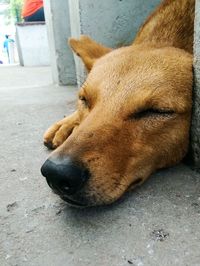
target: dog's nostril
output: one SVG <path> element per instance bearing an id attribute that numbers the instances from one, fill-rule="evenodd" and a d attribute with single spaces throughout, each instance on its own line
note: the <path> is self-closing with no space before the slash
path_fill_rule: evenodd
<path id="1" fill-rule="evenodd" d="M 63 160 L 54 159 L 50 160 L 47 160 L 44 164 L 41 169 L 42 175 L 46 177 L 47 182 L 51 188 L 61 193 L 72 194 L 76 193 L 81 187 L 85 184 L 89 177 L 89 173 L 87 169 L 84 167 L 74 162 L 68 157 Z"/>

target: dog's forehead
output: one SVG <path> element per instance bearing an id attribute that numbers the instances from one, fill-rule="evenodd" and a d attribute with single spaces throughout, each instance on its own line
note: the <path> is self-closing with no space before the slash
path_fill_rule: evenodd
<path id="1" fill-rule="evenodd" d="M 103 106 L 110 106 L 119 110 L 120 106 L 141 107 L 145 105 L 151 105 L 163 108 L 173 108 L 180 112 L 188 110 L 190 104 L 192 81 L 192 58 L 183 52 L 172 48 L 166 49 L 150 49 L 146 51 L 130 48 L 122 48 L 108 54 L 97 61 L 88 76 L 84 89 L 89 100 Z M 176 105 L 178 101 L 180 105 Z"/>
<path id="2" fill-rule="evenodd" d="M 190 83 L 192 77 L 191 68 L 192 63 L 191 59 L 181 51 L 177 51 L 176 49 L 150 49 L 152 48 L 142 50 L 134 47 L 127 47 L 125 48 L 118 49 L 108 54 L 97 61 L 89 75 L 87 82 L 89 86 L 88 91 L 92 93 L 99 94 L 106 97 L 111 94 L 121 93 L 126 94 L 132 93 L 131 94 L 140 92 L 142 90 L 162 90 L 176 91 L 178 85 L 178 90 L 185 89 L 188 85 L 188 79 Z"/>

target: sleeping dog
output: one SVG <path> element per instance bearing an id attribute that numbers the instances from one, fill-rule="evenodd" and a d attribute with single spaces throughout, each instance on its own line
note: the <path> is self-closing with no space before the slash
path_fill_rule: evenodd
<path id="1" fill-rule="evenodd" d="M 127 190 L 143 183 L 156 170 L 174 165 L 181 161 L 187 152 L 188 146 L 192 104 L 192 87 L 193 75 L 192 71 L 193 51 L 194 0 L 164 0 L 141 27 L 132 45 L 113 50 L 97 43 L 87 36 L 81 36 L 79 40 L 71 38 L 69 43 L 73 50 L 82 60 L 88 72 L 87 79 L 80 89 L 79 93 L 77 110 L 71 115 L 56 123 L 47 130 L 44 136 L 44 145 L 55 149 L 43 166 L 41 170 L 51 188 L 65 201 L 75 206 L 87 206 L 109 204 L 120 198 Z"/>

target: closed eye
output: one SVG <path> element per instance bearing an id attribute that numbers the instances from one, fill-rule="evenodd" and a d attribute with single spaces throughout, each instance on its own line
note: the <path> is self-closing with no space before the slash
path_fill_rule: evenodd
<path id="1" fill-rule="evenodd" d="M 79 98 L 79 99 L 85 107 L 89 107 L 89 103 L 87 99 L 86 98 L 86 97 L 80 95 Z"/>
<path id="2" fill-rule="evenodd" d="M 168 118 L 172 116 L 172 115 L 176 113 L 172 110 L 168 109 L 160 109 L 154 108 L 150 108 L 148 109 L 144 109 L 134 113 L 129 116 L 129 119 L 137 119 L 137 120 L 145 118 L 150 118 L 159 117 Z"/>

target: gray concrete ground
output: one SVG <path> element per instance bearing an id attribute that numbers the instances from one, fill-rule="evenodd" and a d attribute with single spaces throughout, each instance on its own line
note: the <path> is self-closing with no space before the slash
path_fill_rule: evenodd
<path id="1" fill-rule="evenodd" d="M 200 265 L 200 176 L 184 165 L 161 171 L 150 178 L 143 186 L 128 194 L 119 202 L 111 206 L 86 209 L 76 209 L 69 207 L 51 192 L 40 172 L 40 167 L 49 153 L 42 143 L 42 136 L 45 129 L 53 122 L 71 112 L 74 107 L 74 100 L 77 89 L 66 87 L 56 87 L 51 85 L 50 68 L 22 68 L 18 67 L 6 68 L 0 67 L 0 115 L 1 119 L 0 130 L 1 144 L 0 167 L 0 265 L 37 266 L 121 266 L 129 265 L 148 266 L 183 265 L 194 266 Z"/>

